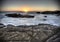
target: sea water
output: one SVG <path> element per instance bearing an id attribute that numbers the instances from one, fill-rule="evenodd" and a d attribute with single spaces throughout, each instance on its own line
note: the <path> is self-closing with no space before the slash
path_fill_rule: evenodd
<path id="1" fill-rule="evenodd" d="M 58 16 L 54 14 L 55 15 L 51 14 L 30 14 L 29 12 L 29 15 L 34 15 L 36 17 L 32 18 L 18 18 L 8 17 L 4 15 L 6 14 L 10 14 L 15 13 L 13 12 L 4 12 L 0 13 L 0 23 L 5 24 L 3 25 L 7 25 L 10 24 L 15 26 L 24 25 L 32 25 L 45 24 L 49 24 L 53 25 L 60 26 L 60 16 Z M 18 13 L 18 12 L 14 12 L 16 13 Z M 43 17 L 46 16 L 48 17 Z M 44 19 L 45 19 L 45 20 L 44 21 Z"/>

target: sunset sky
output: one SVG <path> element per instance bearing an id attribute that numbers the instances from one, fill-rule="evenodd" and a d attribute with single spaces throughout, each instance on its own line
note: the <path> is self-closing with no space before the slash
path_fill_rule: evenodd
<path id="1" fill-rule="evenodd" d="M 25 11 L 23 10 L 28 11 L 51 11 L 58 10 L 58 6 L 56 0 L 3 0 L 1 8 L 1 11 Z"/>

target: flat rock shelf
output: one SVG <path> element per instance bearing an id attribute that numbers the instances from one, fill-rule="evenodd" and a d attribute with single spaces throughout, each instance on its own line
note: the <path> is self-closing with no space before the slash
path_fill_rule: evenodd
<path id="1" fill-rule="evenodd" d="M 12 25 L 8 26 L 2 28 L 1 26 L 0 31 L 0 41 L 3 42 L 53 42 L 53 39 L 55 38 L 55 41 L 54 42 L 57 42 L 57 38 L 59 40 L 58 38 L 60 37 L 56 38 L 58 37 L 53 37 L 56 35 L 57 36 L 60 34 L 60 27 L 55 26 L 51 25 L 48 25 L 44 24 L 46 25 L 41 24 L 41 25 L 27 26 L 10 26 Z"/>

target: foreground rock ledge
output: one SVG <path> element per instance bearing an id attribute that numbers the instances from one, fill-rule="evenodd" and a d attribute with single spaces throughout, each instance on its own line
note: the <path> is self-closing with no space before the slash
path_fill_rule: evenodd
<path id="1" fill-rule="evenodd" d="M 51 42 L 53 41 L 49 38 L 53 37 L 54 39 L 53 35 L 57 35 L 58 32 L 60 32 L 60 28 L 56 26 L 50 25 L 48 25 L 44 24 L 46 25 L 40 24 L 42 25 L 29 26 L 8 26 L 4 28 L 0 28 L 0 41 L 2 42 L 50 42 L 51 41 Z M 49 41 L 49 40 L 50 40 L 50 41 Z"/>

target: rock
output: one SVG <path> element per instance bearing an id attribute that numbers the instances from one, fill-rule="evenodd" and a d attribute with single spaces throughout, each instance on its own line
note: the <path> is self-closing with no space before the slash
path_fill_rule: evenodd
<path id="1" fill-rule="evenodd" d="M 45 25 L 41 24 L 40 25 L 35 25 L 35 26 L 25 26 L 25 27 L 20 27 L 20 26 L 13 26 L 13 25 L 8 25 L 8 27 L 7 28 L 4 28 L 6 29 L 4 32 L 1 32 L 4 29 L 0 30 L 0 32 L 4 34 L 3 38 L 4 37 L 4 40 L 5 40 L 9 42 L 11 41 L 12 42 L 16 41 L 16 42 L 37 42 L 38 41 L 38 42 L 43 42 L 45 39 L 49 38 L 49 36 L 52 36 L 53 34 L 55 34 L 55 31 L 56 31 L 55 29 L 58 27 L 56 27 L 51 25 L 45 24 Z M 56 39 L 56 41 L 59 40 L 59 38 L 58 39 Z M 9 39 L 10 41 L 8 41 Z M 8 30 L 6 31 L 6 30 Z"/>
<path id="2" fill-rule="evenodd" d="M 6 14 L 5 16 L 17 18 L 17 17 L 24 18 L 34 18 L 34 16 L 30 15 L 23 15 L 15 13 L 11 14 Z"/>
<path id="3" fill-rule="evenodd" d="M 58 32 L 58 33 L 49 38 L 46 42 L 60 42 L 60 32 Z"/>
<path id="4" fill-rule="evenodd" d="M 8 28 L 13 27 L 14 27 L 14 25 L 8 24 L 7 27 L 10 27 Z"/>
<path id="5" fill-rule="evenodd" d="M 5 26 L 5 25 L 1 23 L 0 24 L 0 28 L 6 27 Z"/>
<path id="6" fill-rule="evenodd" d="M 45 16 L 43 17 L 48 17 L 46 16 Z"/>
<path id="7" fill-rule="evenodd" d="M 35 13 L 40 14 L 42 12 L 37 12 Z"/>

